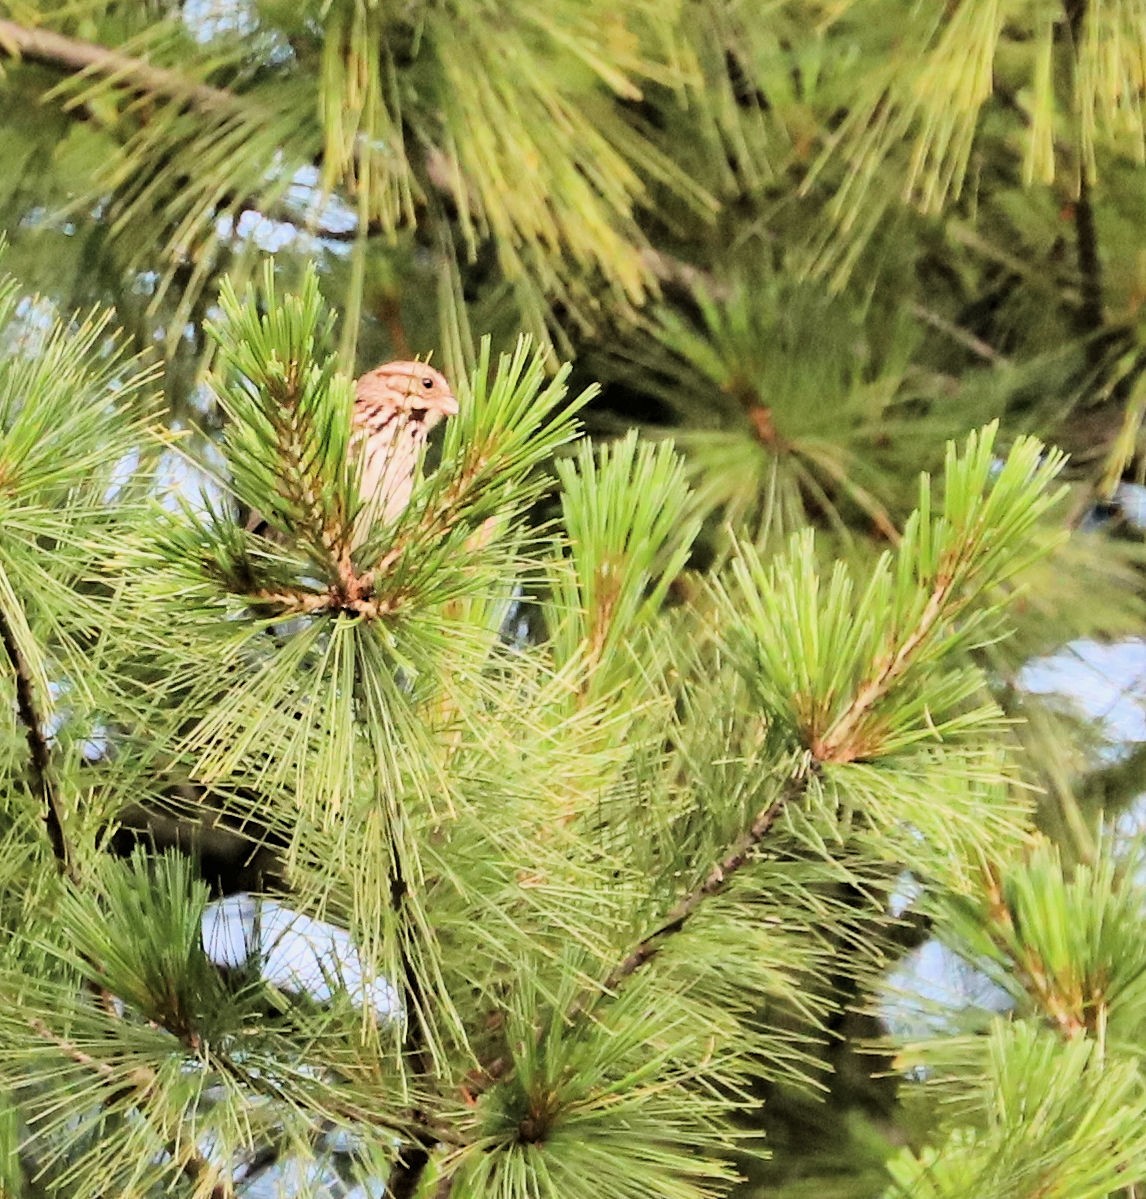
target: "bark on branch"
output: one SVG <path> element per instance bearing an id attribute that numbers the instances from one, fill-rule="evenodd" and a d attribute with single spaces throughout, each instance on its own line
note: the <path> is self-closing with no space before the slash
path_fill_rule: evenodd
<path id="1" fill-rule="evenodd" d="M 736 873 L 748 863 L 753 849 L 766 837 L 787 805 L 797 800 L 804 794 L 811 777 L 811 760 L 807 758 L 784 785 L 774 800 L 757 814 L 750 826 L 712 868 L 700 884 L 685 896 L 672 908 L 658 928 L 637 944 L 618 964 L 606 979 L 604 986 L 606 993 L 614 990 L 656 956 L 671 936 L 681 931 L 703 902 L 721 892 Z"/>
<path id="2" fill-rule="evenodd" d="M 185 100 L 198 109 L 217 112 L 235 107 L 237 101 L 234 94 L 226 90 L 190 81 L 178 71 L 155 66 L 142 59 L 99 44 L 70 37 L 45 29 L 30 28 L 9 20 L 0 20 L 0 56 L 34 62 L 71 73 L 103 76 L 129 88 Z"/>
<path id="3" fill-rule="evenodd" d="M 21 653 L 14 631 L 6 615 L 0 609 L 0 641 L 14 677 L 17 718 L 24 730 L 28 753 L 27 784 L 40 805 L 51 849 L 61 872 L 69 877 L 74 877 L 74 862 L 66 836 L 61 803 L 52 773 L 51 752 L 44 728 L 45 722 L 37 703 L 31 670 Z"/>

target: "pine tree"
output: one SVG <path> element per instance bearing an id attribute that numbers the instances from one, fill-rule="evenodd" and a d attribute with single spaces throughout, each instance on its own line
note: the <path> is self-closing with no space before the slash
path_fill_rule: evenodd
<path id="1" fill-rule="evenodd" d="M 1095 533 L 1092 504 L 1115 516 L 1141 468 L 1142 4 L 1091 0 L 741 4 L 722 0 L 376 4 L 373 0 L 13 0 L 0 6 L 0 220 L 8 238 L 1 469 L 6 756 L 12 946 L 7 1144 L 24 1153 L 9 1190 L 64 1193 L 98 1160 L 87 1187 L 131 1193 L 124 1171 L 184 1188 L 259 1190 L 258 1171 L 310 1160 L 284 1185 L 304 1193 L 335 1173 L 382 1179 L 400 1155 L 407 1186 L 483 1193 L 478 1154 L 511 1193 L 618 1179 L 642 1195 L 739 1170 L 751 1196 L 1132 1194 L 1136 1181 L 1136 853 L 1112 819 L 1140 790 L 1142 749 L 1111 763 L 1087 724 L 1015 686 L 1022 663 L 1077 636 L 1137 635 L 1142 622 L 1138 537 Z M 410 512 L 340 563 L 329 551 L 356 500 L 345 458 L 347 377 L 381 360 L 431 351 L 468 398 Z M 1014 535 L 1019 563 L 982 565 L 948 595 L 926 589 L 919 471 L 946 477 L 945 454 L 1032 453 L 1028 433 L 1070 449 L 1071 498 Z M 920 946 L 968 964 L 970 995 L 927 1014 L 893 991 L 906 953 Z M 190 1066 L 210 1012 L 209 1043 L 262 1037 L 231 1075 Z M 601 1155 L 547 1177 L 553 1142 L 591 1146 L 599 1118 L 617 1168 L 601 1176 Z M 724 885 L 715 875 L 779 789 L 784 802 Z M 251 539 L 233 514 L 272 503 L 287 540 Z M 927 500 L 994 496 L 994 467 Z M 310 980 L 293 977 L 282 944 L 312 941 Z M 347 1059 L 359 1024 L 392 1053 Z M 246 291 L 273 248 L 276 295 Z M 260 963 L 224 935 L 238 926 L 263 948 Z M 200 948 L 202 916 L 218 938 L 213 965 Z M 631 422 L 681 455 L 622 435 Z M 308 1068 L 259 1093 L 286 1060 Z M 997 420 L 993 451 L 966 434 Z M 599 448 L 573 448 L 583 421 Z"/>
<path id="2" fill-rule="evenodd" d="M 540 467 L 575 435 L 582 405 L 529 349 L 478 363 L 440 453 L 405 514 L 353 552 L 353 588 L 323 525 L 346 504 L 346 395 L 314 277 L 284 296 L 268 274 L 261 294 L 226 299 L 213 384 L 229 414 L 227 486 L 173 509 L 152 499 L 156 455 L 171 445 L 123 401 L 148 382 L 92 318 L 21 345 L 16 289 L 4 293 L 2 627 L 5 656 L 3 1040 L 5 1190 L 14 1195 L 242 1194 L 271 1160 L 291 1194 L 327 1194 L 334 1178 L 385 1179 L 390 1195 L 718 1195 L 763 1148 L 737 1122 L 760 1084 L 814 1086 L 841 975 L 871 988 L 896 943 L 895 893 L 909 867 L 937 932 L 1010 989 L 1014 1016 L 983 1031 L 903 1047 L 901 1061 L 954 1092 L 930 1149 L 895 1160 L 889 1194 L 1105 1195 L 1145 1175 L 1136 1024 L 1141 1014 L 1135 864 L 1104 856 L 1071 872 L 1028 831 L 1030 804 L 1006 759 L 1002 716 L 969 652 L 1002 636 L 1015 583 L 1042 552 L 1062 459 L 1027 437 L 1001 453 L 993 426 L 949 449 L 942 483 L 924 476 L 899 544 L 864 571 L 826 561 L 807 530 L 770 557 L 739 541 L 719 574 L 681 586 L 698 523 L 681 461 L 669 444 L 583 444 L 550 475 Z M 205 814 L 273 852 L 264 894 L 212 900 L 189 857 L 172 852 L 109 853 L 111 831 L 139 804 L 181 819 Z M 303 471 L 295 536 L 282 545 L 242 529 L 232 498 L 265 511 L 288 504 L 294 470 Z M 239 954 L 203 936 L 246 903 L 254 941 Z M 310 943 L 311 963 L 283 968 L 281 931 Z M 543 499 L 553 519 L 529 519 Z"/>

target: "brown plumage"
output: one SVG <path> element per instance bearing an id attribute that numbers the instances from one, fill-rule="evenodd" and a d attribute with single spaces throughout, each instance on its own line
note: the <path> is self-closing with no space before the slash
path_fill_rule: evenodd
<path id="1" fill-rule="evenodd" d="M 410 500 L 418 457 L 432 429 L 446 418 L 458 412 L 458 403 L 443 375 L 427 364 L 413 361 L 391 361 L 368 372 L 357 380 L 352 425 L 351 453 L 362 458 L 360 485 L 367 521 L 393 522 L 405 509 Z"/>
<path id="2" fill-rule="evenodd" d="M 419 454 L 434 426 L 458 411 L 458 403 L 442 373 L 426 364 L 414 361 L 393 361 L 372 369 L 357 380 L 353 411 L 350 450 L 351 459 L 361 459 L 360 494 L 365 506 L 355 530 L 354 542 L 359 545 L 367 529 L 376 519 L 390 524 L 405 510 L 411 496 Z M 252 510 L 245 526 L 248 531 L 276 538 L 259 512 Z"/>

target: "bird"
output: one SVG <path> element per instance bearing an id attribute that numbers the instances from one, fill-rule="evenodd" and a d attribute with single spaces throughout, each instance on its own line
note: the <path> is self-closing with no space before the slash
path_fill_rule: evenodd
<path id="1" fill-rule="evenodd" d="M 359 546 L 376 520 L 391 525 L 409 505 L 419 457 L 431 431 L 447 417 L 458 414 L 459 406 L 445 377 L 425 362 L 398 360 L 385 363 L 363 374 L 355 383 L 349 450 L 350 462 L 359 464 L 359 495 L 363 506 L 355 522 L 352 543 Z M 281 541 L 283 533 L 273 531 L 258 509 L 250 511 L 245 526 L 246 532 Z"/>
<path id="2" fill-rule="evenodd" d="M 424 362 L 399 360 L 385 363 L 362 375 L 356 382 L 350 448 L 351 457 L 361 461 L 359 486 L 368 524 L 380 519 L 385 524 L 393 523 L 409 505 L 418 459 L 431 431 L 446 418 L 457 414 L 460 408 L 444 375 Z"/>

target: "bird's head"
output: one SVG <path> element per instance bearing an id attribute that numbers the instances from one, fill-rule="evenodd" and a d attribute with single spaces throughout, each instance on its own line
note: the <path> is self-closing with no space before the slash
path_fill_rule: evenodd
<path id="1" fill-rule="evenodd" d="M 393 361 L 375 368 L 359 378 L 356 387 L 356 408 L 358 415 L 369 423 L 380 415 L 396 414 L 407 422 L 418 425 L 426 434 L 442 420 L 458 413 L 458 402 L 452 393 L 449 383 L 440 372 L 425 363 L 413 361 Z"/>

